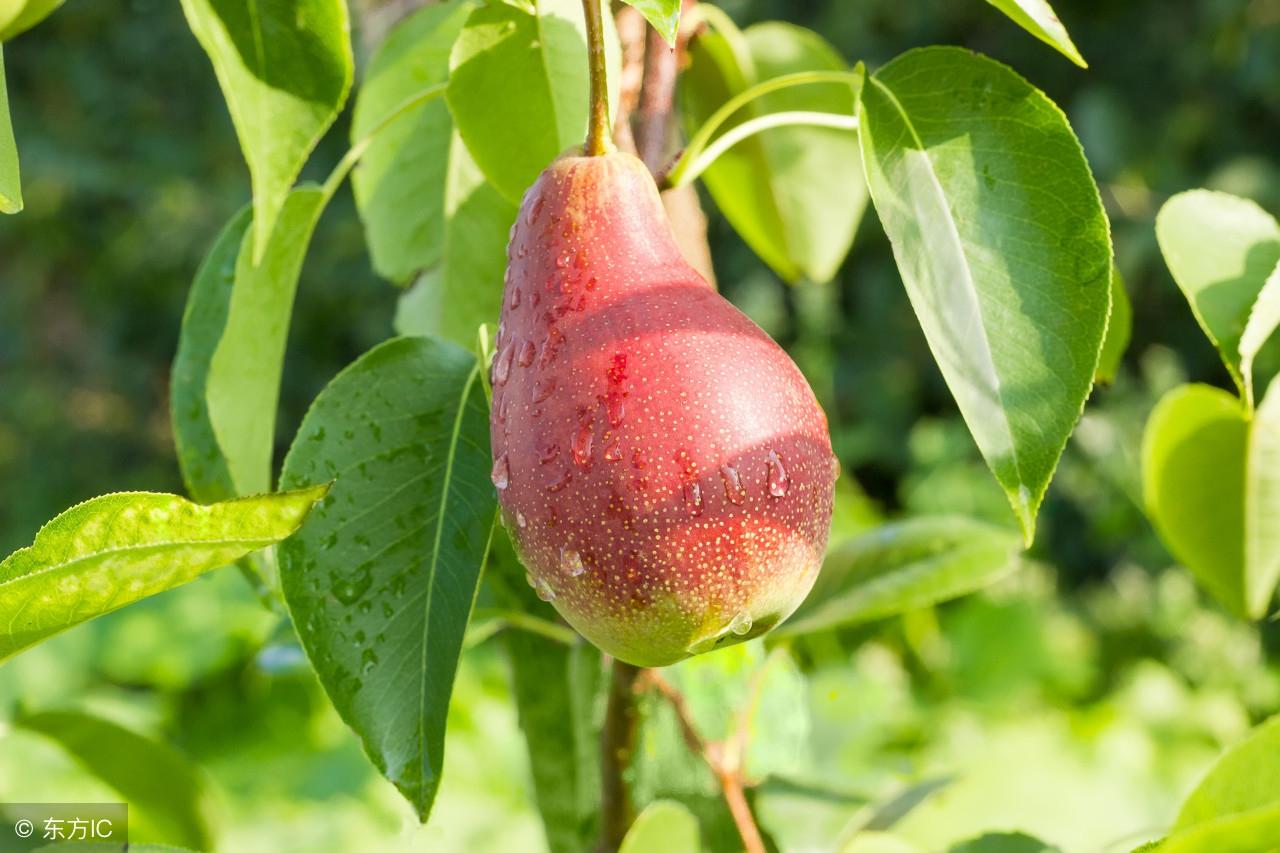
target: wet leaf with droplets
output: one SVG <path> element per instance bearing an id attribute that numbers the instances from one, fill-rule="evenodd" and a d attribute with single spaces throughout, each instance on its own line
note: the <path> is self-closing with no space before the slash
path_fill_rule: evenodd
<path id="1" fill-rule="evenodd" d="M 32 545 L 14 553 L 0 563 L 0 611 L 8 615 L 0 626 L 0 661 L 74 625 L 185 583 L 204 573 L 278 542 L 293 534 L 327 490 L 323 484 L 301 491 L 228 501 L 203 507 L 174 495 L 149 493 L 118 493 L 91 499 L 64 512 L 40 529 Z"/>
<path id="2" fill-rule="evenodd" d="M 298 633 L 334 706 L 361 739 L 372 760 L 425 819 L 440 783 L 445 724 L 456 666 L 495 516 L 494 486 L 510 473 L 490 460 L 486 404 L 477 359 L 455 345 L 424 338 L 398 338 L 376 347 L 336 377 L 311 406 L 286 461 L 282 483 L 298 484 L 336 477 L 331 497 L 303 533 L 280 551 L 282 584 Z M 360 427 L 368 421 L 379 423 L 379 432 Z"/>

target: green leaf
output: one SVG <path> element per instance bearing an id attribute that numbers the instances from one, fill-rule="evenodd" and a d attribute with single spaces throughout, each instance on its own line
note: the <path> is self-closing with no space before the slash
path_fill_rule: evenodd
<path id="1" fill-rule="evenodd" d="M 1266 613 L 1280 579 L 1280 382 L 1273 382 L 1251 422 L 1245 475 L 1244 524 L 1245 595 L 1248 612 L 1252 618 L 1262 618 Z"/>
<path id="2" fill-rule="evenodd" d="M 1061 111 L 1042 93 L 1005 66 L 960 48 L 936 47 L 909 51 L 879 70 L 864 87 L 860 115 L 864 162 L 873 202 L 889 238 L 907 291 L 936 360 L 980 449 L 1013 506 L 1028 544 L 1033 539 L 1036 514 L 1058 461 L 1090 391 L 1099 358 L 1109 311 L 1112 258 L 1108 224 L 1082 149 Z"/>
<path id="3" fill-rule="evenodd" d="M 699 853 L 701 846 L 698 820 L 684 805 L 671 800 L 658 800 L 650 804 L 638 815 L 620 846 L 619 853 L 649 853 L 654 850 L 663 853 Z"/>
<path id="4" fill-rule="evenodd" d="M 375 270 L 384 277 L 401 284 L 440 260 L 445 233 L 445 181 L 449 170 L 452 123 L 446 103 L 436 98 L 412 109 L 410 113 L 379 132 L 362 157 L 352 176 L 355 198 L 364 225 Z M 356 99 L 351 135 L 354 143 L 366 138 L 411 97 L 433 84 L 443 83 L 448 77 L 450 50 L 475 4 L 455 1 L 423 8 L 395 28 L 375 53 Z"/>
<path id="5" fill-rule="evenodd" d="M 23 208 L 19 170 L 18 154 L 10 117 L 2 49 L 0 49 L 0 213 L 11 214 L 20 212 Z"/>
<path id="6" fill-rule="evenodd" d="M 1088 68 L 1087 64 L 1072 41 L 1064 26 L 1046 0 L 987 0 L 990 4 L 1001 11 L 1025 30 L 1043 42 L 1053 47 L 1081 68 Z"/>
<path id="7" fill-rule="evenodd" d="M 1112 305 L 1106 334 L 1096 373 L 1096 381 L 1103 383 L 1109 383 L 1114 381 L 1124 354 L 1130 341 L 1132 330 L 1132 309 L 1129 297 L 1119 270 L 1113 266 L 1111 283 Z"/>
<path id="8" fill-rule="evenodd" d="M 349 35 L 348 15 L 345 0 L 181 0 L 191 30 L 209 56 L 226 101 L 250 171 L 255 209 L 252 260 L 257 265 L 267 253 L 267 242 L 281 214 L 290 189 L 315 146 L 339 114 L 351 86 L 354 66 Z"/>
<path id="9" fill-rule="evenodd" d="M 808 633 L 883 618 L 926 607 L 979 590 L 1018 567 L 1019 540 L 1008 530 L 969 519 L 956 517 L 924 517 L 881 526 L 838 547 L 828 555 L 812 592 L 793 616 L 774 633 L 780 636 Z"/>
<path id="10" fill-rule="evenodd" d="M 1174 195 L 1161 209 L 1156 220 L 1156 235 L 1171 274 L 1185 295 L 1200 326 L 1217 350 L 1251 409 L 1254 392 L 1242 373 L 1240 355 L 1243 334 L 1260 291 L 1280 260 L 1280 223 L 1252 201 L 1219 192 L 1195 190 Z"/>
<path id="11" fill-rule="evenodd" d="M 1219 818 L 1271 806 L 1280 807 L 1280 715 L 1258 726 L 1240 743 L 1229 749 L 1210 769 L 1205 777 L 1183 803 L 1173 827 L 1173 833 Z"/>
<path id="12" fill-rule="evenodd" d="M 239 493 L 213 429 L 207 397 L 210 364 L 226 329 L 228 313 L 235 285 L 237 261 L 252 219 L 252 207 L 247 205 L 223 227 L 198 270 L 187 300 L 170 380 L 170 414 L 180 469 L 190 496 L 201 503 L 230 499 Z"/>
<path id="13" fill-rule="evenodd" d="M 32 545 L 14 553 L 0 563 L 0 612 L 11 614 L 0 633 L 0 661 L 72 626 L 189 581 L 202 573 L 234 561 L 247 554 L 283 540 L 297 530 L 315 502 L 325 495 L 326 486 L 296 492 L 241 499 L 204 507 L 170 494 L 122 493 L 98 497 L 71 508 L 42 527 Z"/>
<path id="14" fill-rule="evenodd" d="M 831 279 L 848 253 L 868 199 L 860 162 L 857 133 L 835 128 L 791 126 L 772 129 L 748 138 L 727 150 L 702 174 L 704 183 L 728 221 L 758 255 L 783 279 L 825 282 Z M 685 124 L 691 134 L 731 98 L 758 83 L 801 71 L 845 71 L 848 67 L 837 51 L 813 31 L 785 23 L 770 22 L 750 26 L 744 34 L 749 57 L 740 59 L 725 36 L 711 31 L 700 36 L 691 49 L 691 66 L 681 77 L 681 107 Z M 764 95 L 746 106 L 724 125 L 725 131 L 765 114 L 801 110 L 851 115 L 857 96 L 848 83 L 824 83 L 790 87 Z"/>
<path id="15" fill-rule="evenodd" d="M 142 825 L 163 840 L 195 849 L 208 849 L 214 844 L 208 817 L 209 802 L 205 783 L 194 765 L 170 747 L 104 719 L 75 711 L 53 711 L 18 716 L 14 721 L 15 727 L 39 734 L 56 742 L 90 772 L 118 792 L 130 807 L 131 835 L 136 836 Z"/>
<path id="16" fill-rule="evenodd" d="M 1018 832 L 998 832 L 985 834 L 952 846 L 948 853 L 1059 853 L 1057 848 L 1028 835 Z"/>
<path id="17" fill-rule="evenodd" d="M 61 6 L 64 0 L 6 0 L 0 7 L 0 43 L 12 39 L 39 23 Z"/>
<path id="18" fill-rule="evenodd" d="M 501 639 L 510 663 L 513 695 L 527 746 L 536 802 L 552 853 L 574 853 L 591 848 L 597 839 L 597 816 L 600 800 L 599 750 L 601 722 L 597 710 L 604 693 L 605 678 L 600 651 L 580 640 L 570 645 L 522 630 L 506 630 Z M 555 611 L 533 593 L 505 532 L 498 530 L 484 581 L 502 607 L 559 624 Z"/>
<path id="19" fill-rule="evenodd" d="M 478 327 L 483 323 L 496 323 L 501 307 L 508 235 L 517 213 L 517 209 L 486 182 L 456 133 L 450 147 L 449 170 L 445 187 L 445 214 L 447 218 L 443 265 L 423 274 L 411 290 L 401 297 L 396 314 L 396 328 L 399 333 L 442 337 L 468 347 L 474 344 Z"/>
<path id="20" fill-rule="evenodd" d="M 323 189 L 307 186 L 291 191 L 256 267 L 249 240 L 242 245 L 236 265 L 235 282 L 227 309 L 226 324 L 210 361 L 205 394 L 209 419 L 238 494 L 251 494 L 270 490 L 275 426 L 287 336 L 299 277 L 314 229 L 328 199 Z"/>
<path id="21" fill-rule="evenodd" d="M 1280 326 L 1280 262 L 1269 276 L 1250 311 L 1239 345 L 1240 369 L 1246 388 L 1253 394 L 1253 363 L 1257 354 Z"/>
<path id="22" fill-rule="evenodd" d="M 1199 824 L 1168 838 L 1154 850 L 1160 853 L 1252 853 L 1275 850 L 1275 840 L 1280 837 L 1280 804 L 1248 812 L 1236 814 Z"/>
<path id="23" fill-rule="evenodd" d="M 372 349 L 336 377 L 319 395 L 305 418 L 284 465 L 283 483 L 290 486 L 336 479 L 332 492 L 300 536 L 289 541 L 279 554 L 284 595 L 303 644 L 333 705 L 359 736 L 375 765 L 406 797 L 425 821 L 440 783 L 445 726 L 454 675 L 492 527 L 496 503 L 491 483 L 487 412 L 475 357 L 460 348 L 430 339 L 397 338 Z"/>
<path id="24" fill-rule="evenodd" d="M 658 32 L 668 44 L 674 48 L 679 27 L 681 8 L 681 0 L 623 0 L 629 5 L 637 9 Z"/>
<path id="25" fill-rule="evenodd" d="M 1246 451 L 1250 423 L 1240 401 L 1225 391 L 1203 385 L 1183 385 L 1167 393 L 1148 420 L 1143 445 L 1144 499 L 1151 519 L 1171 553 L 1191 571 L 1212 594 L 1239 616 L 1247 613 L 1244 584 L 1243 551 Z"/>
<path id="26" fill-rule="evenodd" d="M 551 160 L 572 146 L 581 146 L 586 134 L 588 107 L 587 57 L 582 8 L 579 0 L 539 0 L 537 13 L 506 4 L 480 6 L 470 16 L 453 49 L 447 98 L 449 109 L 467 147 L 486 177 L 502 195 L 515 204 Z M 604 16 L 610 104 L 616 104 L 621 52 L 610 14 Z"/>

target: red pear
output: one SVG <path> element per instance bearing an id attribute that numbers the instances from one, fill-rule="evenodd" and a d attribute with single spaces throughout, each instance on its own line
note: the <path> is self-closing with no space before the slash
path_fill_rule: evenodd
<path id="1" fill-rule="evenodd" d="M 511 236 L 504 299 L 492 371 L 492 474 L 508 531 L 536 589 L 580 633 L 607 653 L 638 666 L 659 666 L 762 634 L 790 615 L 811 589 L 822 559 L 829 529 L 836 472 L 825 416 L 799 369 L 773 340 L 712 288 L 682 257 L 651 175 L 639 160 L 626 153 L 562 157 L 545 170 L 525 196 Z"/>

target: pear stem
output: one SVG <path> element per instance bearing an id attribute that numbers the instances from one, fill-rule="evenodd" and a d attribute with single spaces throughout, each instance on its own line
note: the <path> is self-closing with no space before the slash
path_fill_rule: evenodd
<path id="1" fill-rule="evenodd" d="M 590 111 L 588 133 L 584 146 L 584 153 L 589 156 L 597 156 L 609 153 L 613 150 L 610 131 L 607 80 L 607 65 L 601 4 L 603 0 L 583 0 L 588 52 L 590 78 L 589 107 Z"/>

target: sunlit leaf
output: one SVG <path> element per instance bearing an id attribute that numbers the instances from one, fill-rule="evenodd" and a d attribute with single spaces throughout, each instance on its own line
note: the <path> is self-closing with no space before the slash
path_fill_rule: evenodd
<path id="1" fill-rule="evenodd" d="M 1280 262 L 1278 262 L 1259 294 L 1250 312 L 1239 344 L 1240 368 L 1243 380 L 1247 389 L 1254 394 L 1252 369 L 1255 357 L 1280 326 Z"/>
<path id="2" fill-rule="evenodd" d="M 433 99 L 413 108 L 410 113 L 381 129 L 351 175 L 357 205 L 364 223 L 374 267 L 380 275 L 398 283 L 408 282 L 416 273 L 439 262 L 445 235 L 445 185 L 453 123 L 443 99 Z M 385 119 L 416 94 L 447 79 L 450 51 L 475 3 L 457 1 L 424 7 L 394 29 L 374 55 L 356 98 L 351 135 L 354 143 L 368 137 Z"/>
<path id="3" fill-rule="evenodd" d="M 280 549 L 281 584 L 299 636 L 335 708 L 360 737 L 369 756 L 425 820 L 440 784 L 445 725 L 456 667 L 491 532 L 496 503 L 490 475 L 487 411 L 475 357 L 458 347 L 429 339 L 399 337 L 372 349 L 336 377 L 321 393 L 307 414 L 285 462 L 282 482 L 286 487 L 335 480 L 332 491 L 303 532 Z"/>
<path id="4" fill-rule="evenodd" d="M 669 45 L 675 46 L 677 33 L 679 28 L 681 8 L 681 0 L 623 0 L 629 5 L 637 9 L 658 32 Z"/>
<path id="5" fill-rule="evenodd" d="M 1043 94 L 1005 66 L 963 49 L 943 47 L 911 50 L 880 69 L 864 86 L 860 115 L 864 160 L 873 202 L 890 241 L 907 291 L 937 362 L 984 457 L 1009 498 L 1028 542 L 1033 538 L 1036 515 L 1058 460 L 1092 386 L 1109 313 L 1112 260 L 1108 223 L 1081 147 L 1061 111 Z"/>
<path id="6" fill-rule="evenodd" d="M 1088 66 L 1072 41 L 1066 29 L 1046 0 L 988 0 L 989 3 L 1001 11 L 1025 30 L 1047 44 L 1053 47 L 1080 67 Z"/>
<path id="7" fill-rule="evenodd" d="M 1239 615 L 1247 614 L 1243 564 L 1245 477 L 1249 422 L 1241 402 L 1229 393 L 1204 385 L 1183 385 L 1166 394 L 1148 420 L 1143 447 L 1144 497 L 1148 513 L 1169 550 L 1226 606 Z"/>
<path id="8" fill-rule="evenodd" d="M 315 146 L 341 111 L 352 82 L 354 65 L 350 42 L 348 14 L 345 0 L 181 0 L 188 24 L 212 62 L 250 171 L 255 209 L 252 260 L 260 263 L 290 189 Z"/>
<path id="9" fill-rule="evenodd" d="M 966 518 L 950 517 L 924 517 L 884 525 L 829 552 L 815 586 L 797 612 L 774 633 L 784 636 L 817 631 L 883 618 L 935 604 L 979 590 L 1018 567 L 1019 538 L 1008 530 Z"/>
<path id="10" fill-rule="evenodd" d="M 1280 716 L 1258 726 L 1241 742 L 1226 751 L 1209 770 L 1205 777 L 1183 803 L 1173 827 L 1174 832 L 1227 815 L 1251 811 L 1262 807 L 1280 805 Z"/>
<path id="11" fill-rule="evenodd" d="M 516 208 L 487 183 L 455 133 L 450 149 L 444 196 L 446 222 L 443 264 L 419 277 L 412 289 L 401 297 L 396 314 L 396 329 L 400 334 L 441 336 L 469 348 L 475 340 L 476 331 L 483 322 L 496 323 L 501 306 L 508 234 L 516 215 Z"/>
<path id="12" fill-rule="evenodd" d="M 202 850 L 212 847 L 208 795 L 205 784 L 197 768 L 188 760 L 170 747 L 102 718 L 74 711 L 51 711 L 18 716 L 14 721 L 15 727 L 39 734 L 56 742 L 90 772 L 119 793 L 131 810 L 131 836 L 142 825 L 163 840 Z"/>
<path id="13" fill-rule="evenodd" d="M 1250 426 L 1245 475 L 1244 524 L 1245 595 L 1249 615 L 1256 619 L 1265 615 L 1280 579 L 1280 382 L 1273 382 L 1257 411 Z"/>
<path id="14" fill-rule="evenodd" d="M 785 280 L 830 281 L 848 252 L 868 200 L 855 131 L 819 127 L 789 126 L 768 130 L 741 142 L 724 152 L 702 175 L 703 182 L 728 221 L 758 255 Z M 781 22 L 768 22 L 749 27 L 744 34 L 749 57 L 744 64 L 723 35 L 713 32 L 700 35 L 691 50 L 691 66 L 681 77 L 681 106 L 687 130 L 692 134 L 726 101 L 757 83 L 800 71 L 844 71 L 848 66 L 838 52 L 814 31 Z M 853 112 L 856 96 L 851 84 L 825 83 L 792 87 L 770 93 L 750 103 L 724 126 L 726 130 L 760 115 L 797 110 L 844 114 Z"/>
<path id="15" fill-rule="evenodd" d="M 697 818 L 683 805 L 673 800 L 661 800 L 651 803 L 638 815 L 619 848 L 619 853 L 650 853 L 655 850 L 664 853 L 698 853 L 702 849 Z"/>
<path id="16" fill-rule="evenodd" d="M 0 213 L 12 214 L 20 212 L 23 207 L 19 170 L 18 154 L 10 117 L 2 47 L 0 50 Z"/>
<path id="17" fill-rule="evenodd" d="M 196 501 L 211 502 L 237 497 L 238 490 L 213 430 L 206 396 L 211 360 L 224 334 L 236 276 L 237 261 L 252 219 L 252 207 L 246 206 L 225 225 L 199 268 L 188 296 L 170 380 L 170 414 L 180 468 L 189 493 Z"/>
<path id="18" fill-rule="evenodd" d="M 489 4 L 473 11 L 453 49 L 447 98 L 450 111 L 466 145 L 485 176 L 502 195 L 515 204 L 540 173 L 557 155 L 585 140 L 588 109 L 587 58 L 582 6 L 579 0 L 539 0 L 536 13 L 507 4 Z M 621 52 L 610 14 L 604 17 L 610 103 L 616 105 Z"/>
<path id="19" fill-rule="evenodd" d="M 296 492 L 240 499 L 203 507 L 170 494 L 122 493 L 98 497 L 69 509 L 41 528 L 32 545 L 14 553 L 0 563 L 0 613 L 9 614 L 0 633 L 0 660 L 75 625 L 189 581 L 204 572 L 281 541 L 295 532 L 326 488 L 322 485 Z"/>
<path id="20" fill-rule="evenodd" d="M 7 41 L 21 34 L 42 21 L 60 7 L 65 0 L 4 0 L 0 5 L 0 42 Z"/>
<path id="21" fill-rule="evenodd" d="M 321 189 L 304 186 L 290 193 L 256 267 L 248 240 L 241 246 L 224 329 L 211 359 L 205 392 L 210 422 L 239 495 L 270 490 L 276 418 L 287 336 L 299 277 L 314 228 L 328 198 Z"/>
<path id="22" fill-rule="evenodd" d="M 1250 406 L 1253 398 L 1252 384 L 1244 379 L 1241 362 L 1242 337 L 1261 289 L 1280 261 L 1280 223 L 1254 202 L 1221 192 L 1194 190 L 1175 195 L 1161 208 L 1156 221 L 1156 232 L 1160 247 L 1173 277 L 1185 295 L 1200 326 L 1218 350 L 1223 361 Z"/>

